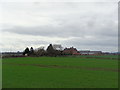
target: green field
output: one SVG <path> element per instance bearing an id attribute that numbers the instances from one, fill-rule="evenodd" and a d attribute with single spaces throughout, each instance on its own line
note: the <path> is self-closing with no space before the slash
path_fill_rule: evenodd
<path id="1" fill-rule="evenodd" d="M 118 60 L 104 59 L 89 58 L 77 57 L 22 57 L 18 58 L 4 58 L 2 61 L 3 66 L 2 69 L 2 80 L 3 78 L 2 84 L 3 88 L 118 88 Z"/>

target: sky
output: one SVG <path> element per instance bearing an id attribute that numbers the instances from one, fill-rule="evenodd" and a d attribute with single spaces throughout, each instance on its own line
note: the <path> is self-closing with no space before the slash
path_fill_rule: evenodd
<path id="1" fill-rule="evenodd" d="M 49 44 L 61 44 L 64 48 L 67 47 L 72 47 L 72 46 L 78 49 L 79 50 L 95 50 L 107 52 L 114 52 L 118 51 L 118 0 L 2 0 L 0 4 L 0 36 L 0 47 L 3 52 L 8 51 L 22 51 L 27 47 L 33 47 L 34 49 L 43 46 L 46 48 Z"/>

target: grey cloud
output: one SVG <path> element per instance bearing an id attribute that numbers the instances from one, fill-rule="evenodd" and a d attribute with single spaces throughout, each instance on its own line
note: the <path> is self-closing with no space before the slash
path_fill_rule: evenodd
<path id="1" fill-rule="evenodd" d="M 41 45 L 46 44 L 50 44 L 52 42 L 47 41 L 49 42 L 42 40 L 31 40 L 33 41 L 29 40 L 31 41 L 24 41 L 25 43 L 35 45 L 39 45 L 43 44 Z"/>
<path id="2" fill-rule="evenodd" d="M 34 36 L 39 35 L 39 36 L 56 37 L 83 37 L 86 35 L 98 36 L 111 37 L 116 37 L 117 35 L 117 26 L 114 22 L 116 19 L 117 21 L 117 11 L 114 4 L 110 3 L 89 3 L 78 3 L 68 2 L 62 3 L 64 2 L 58 3 L 53 2 L 55 3 L 50 2 L 52 3 L 44 3 L 42 4 L 44 5 L 35 7 L 35 6 L 28 5 L 28 7 L 32 9 L 32 13 L 36 13 L 37 14 L 39 18 L 40 14 L 37 13 L 39 9 L 41 10 L 42 6 L 43 7 L 42 11 L 43 12 L 39 11 L 42 15 L 53 19 L 56 23 L 52 22 L 48 25 L 44 26 L 30 27 L 22 27 L 16 26 L 12 28 L 8 29 L 4 29 L 3 31 L 11 32 L 19 34 L 34 35 Z M 53 25 L 55 24 L 58 24 L 58 26 Z M 25 5 L 24 3 L 23 7 Z M 47 7 L 45 6 L 48 5 Z M 108 8 L 110 9 L 105 9 Z M 30 10 L 25 10 L 28 11 Z M 46 13 L 48 14 L 43 14 Z M 102 5 L 102 9 L 101 7 Z M 59 12 L 56 12 L 57 11 Z"/>
<path id="3" fill-rule="evenodd" d="M 70 44 L 79 45 L 90 46 L 94 45 L 92 46 L 102 46 L 100 47 L 107 46 L 117 46 L 118 44 L 118 40 L 115 38 L 96 38 L 90 39 L 80 38 L 82 39 L 78 38 L 74 38 L 69 40 L 63 41 L 67 43 L 65 44 Z"/>
<path id="4" fill-rule="evenodd" d="M 114 20 L 109 18 L 107 19 L 99 18 L 99 16 L 88 17 L 84 18 L 80 18 L 71 16 L 72 17 L 68 16 L 70 17 L 68 18 L 69 17 L 65 18 L 59 20 L 59 19 L 57 20 L 61 22 L 56 27 L 51 25 L 46 26 L 30 27 L 16 27 L 9 29 L 4 29 L 3 32 L 11 32 L 19 34 L 32 35 L 36 36 L 36 35 L 40 36 L 55 37 L 83 37 L 87 35 L 96 36 L 98 36 L 103 37 L 101 36 L 108 37 L 117 37 L 118 32 L 117 28 L 117 24 L 113 22 L 115 21 Z"/>
<path id="5" fill-rule="evenodd" d="M 76 47 L 78 50 L 84 50 L 85 49 L 94 50 L 109 51 L 117 51 L 118 49 L 118 40 L 115 38 L 99 38 L 87 39 L 81 38 L 83 39 L 78 38 L 75 38 L 67 40 L 61 43 L 63 44 L 63 45 L 71 47 L 72 46 Z"/>

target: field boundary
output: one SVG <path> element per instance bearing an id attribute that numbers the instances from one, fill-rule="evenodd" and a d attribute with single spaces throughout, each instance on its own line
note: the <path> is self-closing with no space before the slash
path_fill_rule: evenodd
<path id="1" fill-rule="evenodd" d="M 41 67 L 54 68 L 66 68 L 79 69 L 83 69 L 95 71 L 107 71 L 116 72 L 120 72 L 120 70 L 118 69 L 104 68 L 100 68 L 98 67 L 94 68 L 90 67 L 76 66 L 66 66 L 54 65 L 50 65 L 36 64 L 24 64 L 10 63 L 1 63 L 4 64 L 13 65 L 26 66 L 36 66 Z"/>

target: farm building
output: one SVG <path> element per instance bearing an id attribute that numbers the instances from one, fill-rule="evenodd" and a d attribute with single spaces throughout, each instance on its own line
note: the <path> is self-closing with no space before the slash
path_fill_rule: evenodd
<path id="1" fill-rule="evenodd" d="M 82 51 L 80 51 L 78 52 L 82 55 L 89 55 L 90 50 L 86 50 Z"/>
<path id="2" fill-rule="evenodd" d="M 83 55 L 98 55 L 102 54 L 102 51 L 94 51 L 87 50 L 83 51 L 79 51 L 80 54 Z"/>
<path id="3" fill-rule="evenodd" d="M 63 50 L 63 54 L 66 54 L 77 55 L 79 54 L 76 48 L 72 47 L 68 48 L 66 48 Z"/>
<path id="4" fill-rule="evenodd" d="M 23 56 L 23 52 L 2 52 L 2 57 L 6 57 L 17 56 Z"/>

